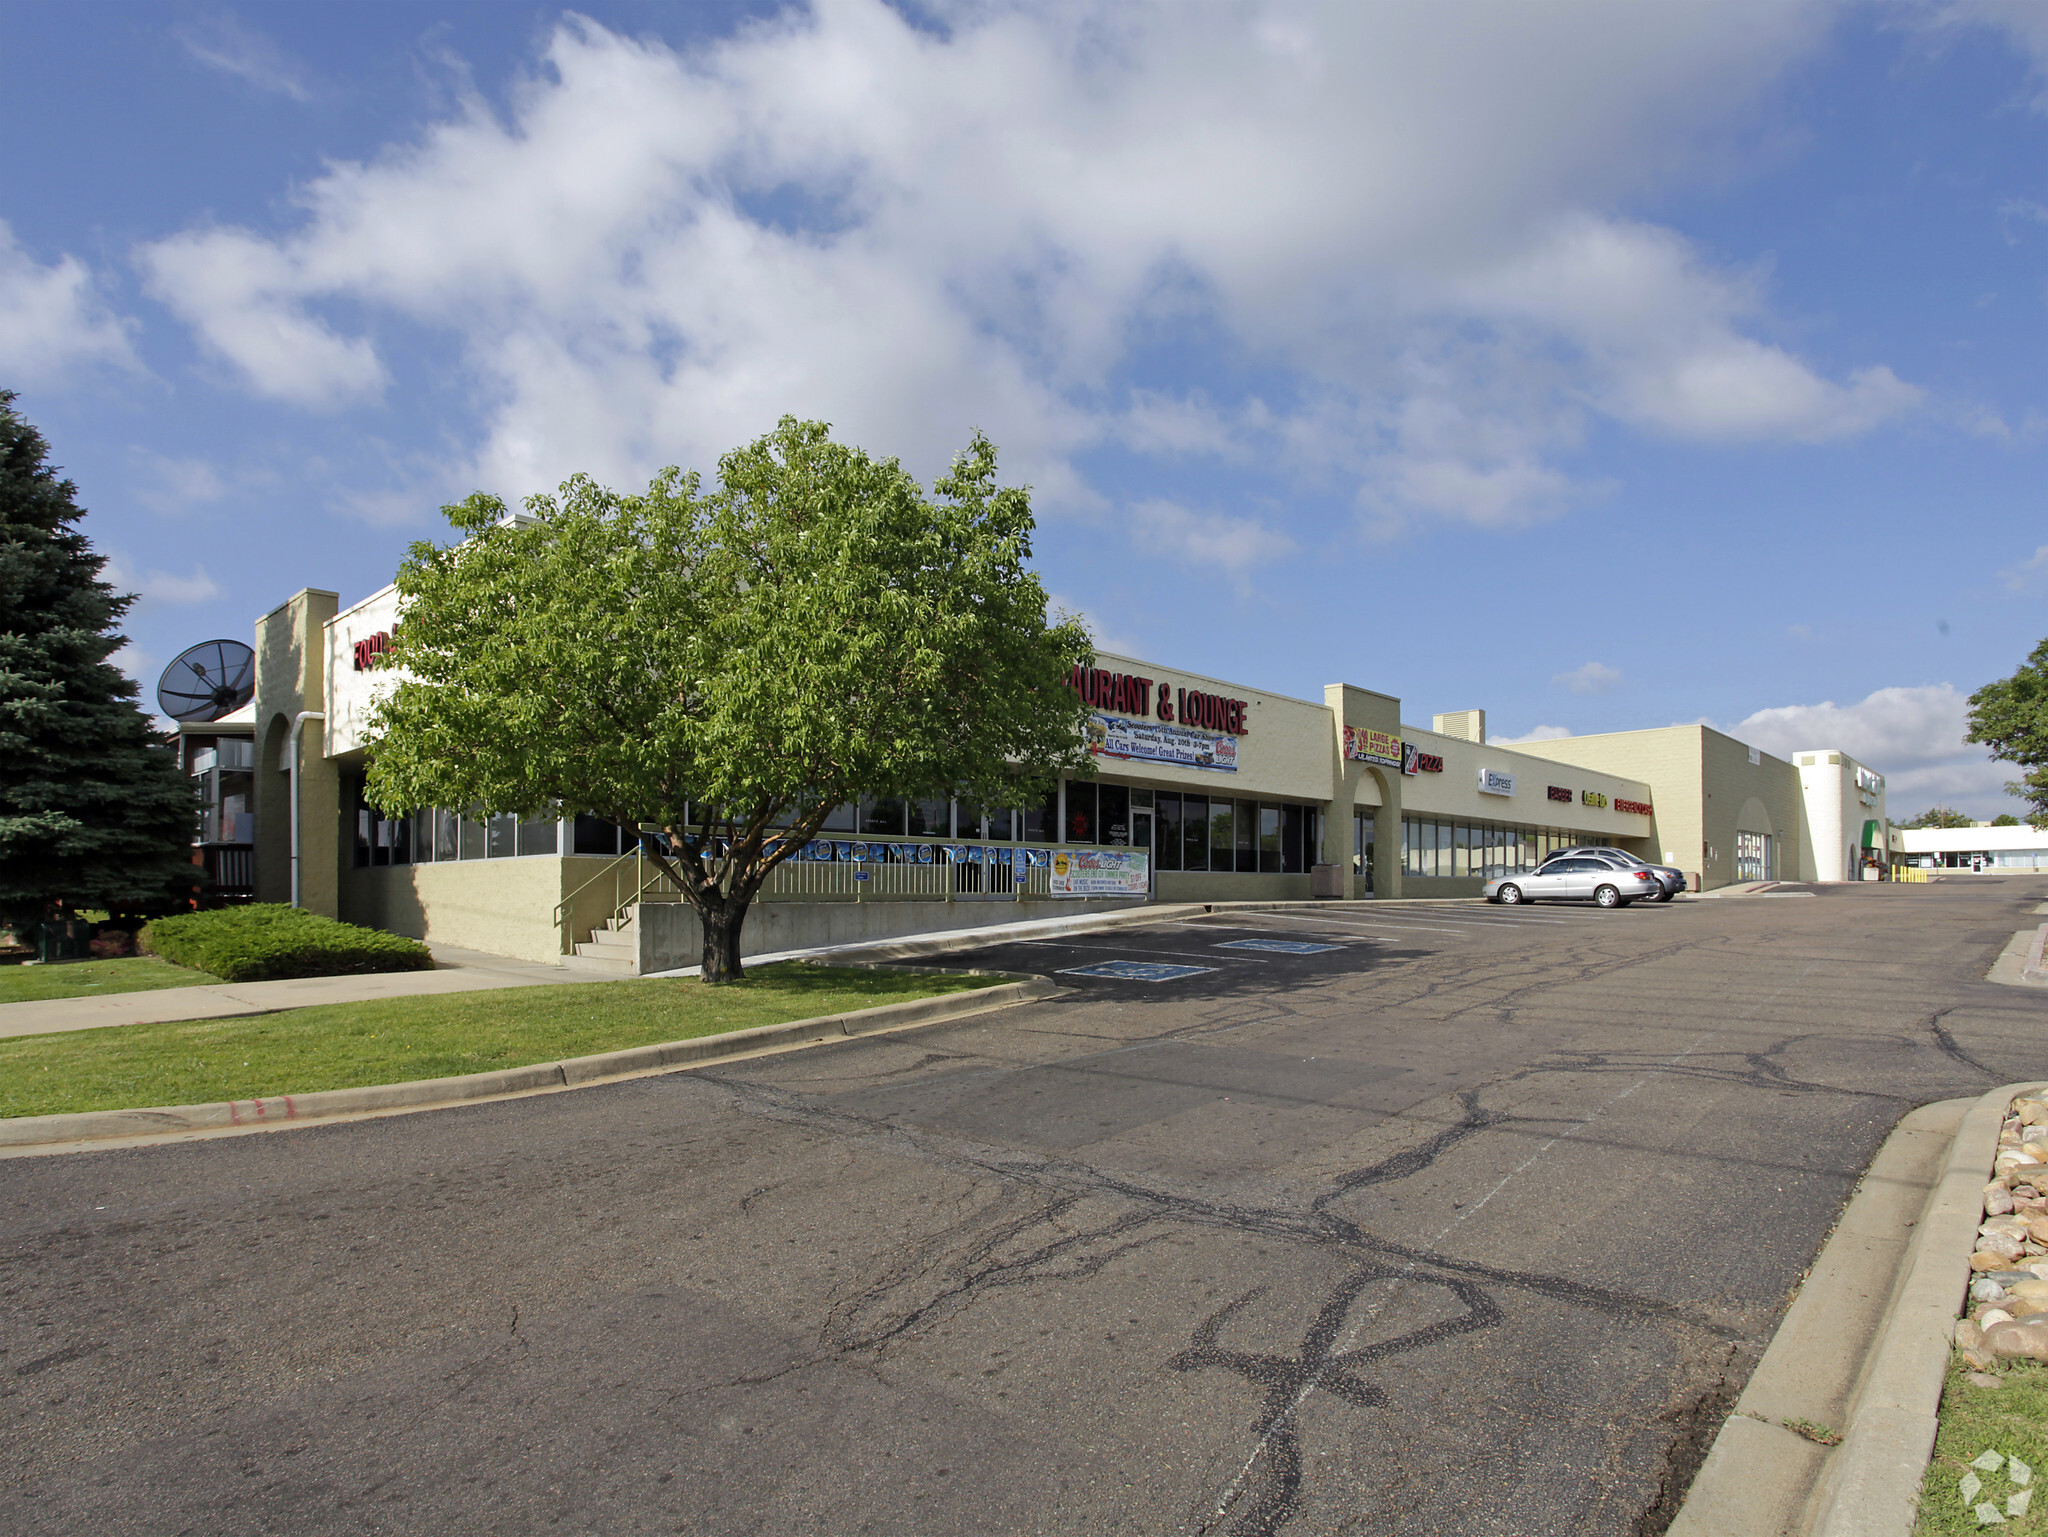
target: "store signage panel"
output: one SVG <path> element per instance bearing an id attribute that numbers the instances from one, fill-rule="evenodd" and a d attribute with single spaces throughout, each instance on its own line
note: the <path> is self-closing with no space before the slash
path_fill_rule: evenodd
<path id="1" fill-rule="evenodd" d="M 1238 744 L 1234 736 L 1207 733 L 1179 726 L 1094 714 L 1084 726 L 1084 735 L 1089 751 L 1096 756 L 1139 762 L 1154 762 L 1209 771 L 1235 773 L 1238 769 Z"/>
<path id="2" fill-rule="evenodd" d="M 1590 807 L 1605 809 L 1609 804 L 1608 797 L 1600 792 L 1589 790 L 1582 792 L 1581 800 L 1583 805 Z"/>
<path id="3" fill-rule="evenodd" d="M 1411 776 L 1421 773 L 1443 773 L 1444 761 L 1441 756 L 1422 752 L 1412 743 L 1402 741 L 1402 774 Z"/>
<path id="4" fill-rule="evenodd" d="M 1552 785 L 1547 787 L 1547 797 L 1549 801 L 1570 804 L 1574 798 L 1569 788 Z"/>
<path id="5" fill-rule="evenodd" d="M 1146 852 L 1131 850 L 1061 848 L 1052 852 L 1049 891 L 1053 897 L 1125 896 L 1142 898 L 1149 894 L 1149 860 Z"/>
<path id="6" fill-rule="evenodd" d="M 1346 760 L 1397 768 L 1402 766 L 1402 744 L 1400 739 L 1390 734 L 1374 730 L 1347 726 L 1343 728 L 1343 752 Z"/>
<path id="7" fill-rule="evenodd" d="M 1646 816 L 1653 815 L 1653 808 L 1650 804 L 1617 797 L 1612 801 L 1612 808 L 1618 812 Z"/>
<path id="8" fill-rule="evenodd" d="M 1159 683 L 1147 677 L 1076 665 L 1066 681 L 1088 705 L 1107 714 L 1138 718 L 1151 717 L 1161 722 L 1176 722 L 1189 728 L 1242 736 L 1249 735 L 1249 701 Z"/>
<path id="9" fill-rule="evenodd" d="M 1511 797 L 1516 794 L 1516 775 L 1480 766 L 1477 772 L 1479 793 Z"/>

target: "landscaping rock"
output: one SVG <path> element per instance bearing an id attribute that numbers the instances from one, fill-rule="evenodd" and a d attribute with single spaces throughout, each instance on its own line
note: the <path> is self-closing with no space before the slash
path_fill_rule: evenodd
<path id="1" fill-rule="evenodd" d="M 1985 1186 L 1984 1197 L 1984 1209 L 1988 1215 L 1996 1216 L 2014 1212 L 2016 1203 L 2014 1194 L 2001 1184 L 1994 1182 Z"/>
<path id="2" fill-rule="evenodd" d="M 2009 1359 L 2028 1359 L 2048 1363 L 2048 1325 L 2039 1324 L 2029 1325 L 2006 1321 L 1985 1330 L 1984 1348 L 1995 1357 Z"/>

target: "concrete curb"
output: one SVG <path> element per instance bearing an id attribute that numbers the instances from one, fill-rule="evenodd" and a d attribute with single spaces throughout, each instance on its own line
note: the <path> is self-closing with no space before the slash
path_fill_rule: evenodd
<path id="1" fill-rule="evenodd" d="M 1946 1101 L 1909 1112 L 1880 1149 L 1711 1448 L 1670 1531 L 1673 1537 L 1910 1537 L 1933 1439 L 1954 1324 L 1967 1287 L 1971 1252 L 2006 1104 L 2037 1084 L 2014 1084 L 1969 1101 Z M 1812 1437 L 1846 1426 L 1833 1450 Z"/>
<path id="2" fill-rule="evenodd" d="M 1858 1395 L 1855 1414 L 1816 1494 L 1815 1537 L 1909 1537 L 1915 1523 L 1920 1488 L 1934 1443 L 1937 1412 L 1955 1325 L 1969 1283 L 1968 1259 L 1982 1218 L 1983 1186 L 1991 1178 L 1999 1133 L 2011 1098 L 2040 1086 L 2039 1082 L 2004 1085 L 1980 1097 L 1965 1114 L 1953 1140 L 1946 1164 L 1917 1226 L 1908 1265 Z"/>
<path id="3" fill-rule="evenodd" d="M 2048 925 L 2043 925 L 2039 930 L 2017 930 L 1986 973 L 1986 980 L 2001 985 L 2026 988 L 2048 987 L 2048 973 L 2042 969 L 2041 948 L 2048 937 Z"/>
<path id="4" fill-rule="evenodd" d="M 1806 1530 L 1807 1507 L 1831 1456 L 1828 1448 L 1790 1425 L 1839 1429 L 1851 1415 L 1859 1379 L 1905 1271 L 1917 1221 L 1938 1182 L 1958 1126 L 1971 1101 L 1958 1100 L 1922 1107 L 1905 1115 L 1871 1162 L 1710 1449 L 1669 1532 L 1675 1537 L 1774 1537 Z"/>
<path id="5" fill-rule="evenodd" d="M 63 1114 L 0 1120 L 0 1157 L 57 1144 L 78 1145 L 101 1141 L 271 1128 L 404 1110 L 415 1110 L 592 1085 L 696 1063 L 803 1046 L 875 1032 L 950 1021 L 1068 992 L 1049 978 L 1012 973 L 969 973 L 1017 978 L 997 986 L 669 1043 L 662 1043 L 484 1073 L 232 1102 Z"/>

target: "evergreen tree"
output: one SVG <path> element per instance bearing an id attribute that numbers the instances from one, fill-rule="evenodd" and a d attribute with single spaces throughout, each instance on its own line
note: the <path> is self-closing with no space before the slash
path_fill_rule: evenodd
<path id="1" fill-rule="evenodd" d="M 190 899 L 198 872 L 191 861 L 197 802 L 171 740 L 156 732 L 136 700 L 136 686 L 107 661 L 126 639 L 116 626 L 135 599 L 118 593 L 99 576 L 104 562 L 77 526 L 85 511 L 75 501 L 76 487 L 47 463 L 48 444 L 13 407 L 15 393 L 0 389 L 0 923 L 19 924 L 50 915 L 60 904 L 132 914 L 161 912 Z"/>

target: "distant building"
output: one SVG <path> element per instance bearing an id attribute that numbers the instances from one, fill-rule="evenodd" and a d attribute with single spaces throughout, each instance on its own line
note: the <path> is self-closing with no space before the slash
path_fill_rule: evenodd
<path id="1" fill-rule="evenodd" d="M 1892 829 L 1891 846 L 1897 862 L 1912 867 L 1970 870 L 2039 869 L 2048 866 L 2048 834 L 2023 823 L 2012 827 L 1973 826 L 1960 828 Z"/>

